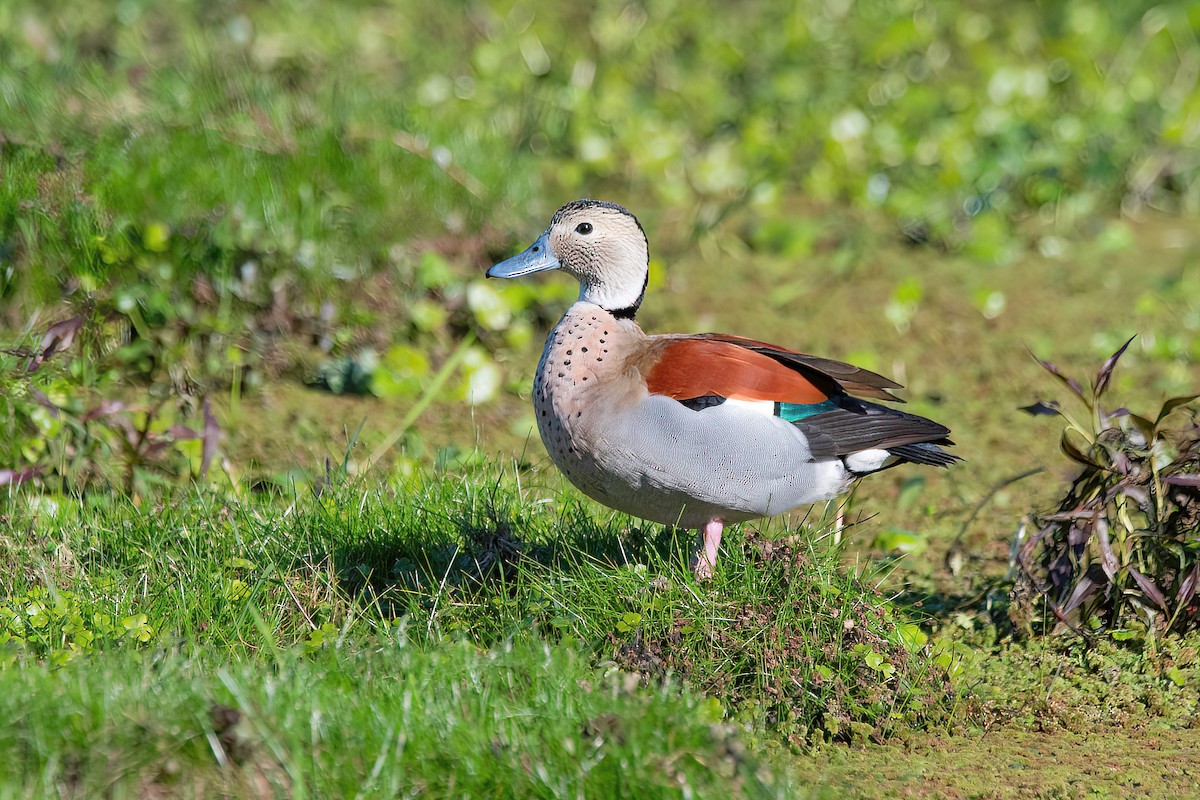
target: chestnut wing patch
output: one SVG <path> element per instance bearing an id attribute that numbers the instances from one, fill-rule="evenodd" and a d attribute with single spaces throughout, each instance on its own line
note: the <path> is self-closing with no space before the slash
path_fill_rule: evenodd
<path id="1" fill-rule="evenodd" d="M 648 365 L 641 370 L 649 392 L 683 401 L 712 395 L 735 400 L 782 402 L 807 405 L 823 403 L 830 395 L 797 369 L 769 356 L 734 343 L 695 337 L 673 337 L 659 340 L 646 355 Z"/>
<path id="2" fill-rule="evenodd" d="M 687 336 L 657 338 L 643 355 L 641 370 L 650 392 L 682 400 L 687 400 L 712 395 L 731 399 L 774 402 L 809 406 L 822 403 L 832 397 L 850 394 L 903 403 L 888 390 L 901 388 L 898 383 L 873 372 L 840 362 L 808 355 L 755 340 L 730 335 L 709 333 Z"/>
<path id="3" fill-rule="evenodd" d="M 879 374 L 842 362 L 809 355 L 756 340 L 727 334 L 706 333 L 688 337 L 695 340 L 728 343 L 767 357 L 800 372 L 816 387 L 829 396 L 847 393 L 870 398 L 895 402 L 904 402 L 888 390 L 903 388 L 900 384 Z"/>

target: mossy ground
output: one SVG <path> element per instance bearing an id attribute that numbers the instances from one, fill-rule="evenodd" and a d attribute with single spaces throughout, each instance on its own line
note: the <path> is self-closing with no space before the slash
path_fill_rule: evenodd
<path id="1" fill-rule="evenodd" d="M 952 737 L 918 736 L 903 743 L 828 749 L 810 761 L 801 762 L 799 770 L 805 781 L 847 791 L 850 796 L 865 798 L 891 797 L 1017 800 L 1073 800 L 1087 798 L 1170 798 L 1194 796 L 1200 789 L 1200 731 L 1189 730 L 1152 733 L 1107 729 L 1084 733 L 1042 733 L 1002 728 L 993 731 Z"/>

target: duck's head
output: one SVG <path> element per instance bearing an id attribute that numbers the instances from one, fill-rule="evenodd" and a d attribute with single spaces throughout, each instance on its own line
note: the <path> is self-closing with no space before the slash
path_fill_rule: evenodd
<path id="1" fill-rule="evenodd" d="M 560 269 L 576 277 L 580 284 L 580 300 L 594 303 L 620 317 L 632 318 L 640 305 L 648 282 L 648 242 L 640 223 L 628 210 L 614 203 L 586 199 L 569 202 L 555 213 L 546 231 L 525 251 L 490 268 L 487 277 L 514 278 L 542 271 Z"/>

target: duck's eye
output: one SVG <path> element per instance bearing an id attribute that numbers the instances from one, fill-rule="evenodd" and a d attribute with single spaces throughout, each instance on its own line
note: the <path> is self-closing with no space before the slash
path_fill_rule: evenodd
<path id="1" fill-rule="evenodd" d="M 583 222 L 576 226 L 576 232 L 582 235 L 586 235 L 591 233 L 593 229 L 592 224 L 587 222 Z"/>

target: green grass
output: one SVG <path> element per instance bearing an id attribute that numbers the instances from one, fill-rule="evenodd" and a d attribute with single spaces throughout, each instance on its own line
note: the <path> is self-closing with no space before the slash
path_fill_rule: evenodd
<path id="1" fill-rule="evenodd" d="M 749 797 L 785 796 L 783 780 L 773 776 L 702 697 L 669 689 L 642 692 L 622 674 L 596 670 L 587 659 L 568 649 L 525 643 L 485 650 L 463 643 L 425 649 L 407 640 L 403 627 L 374 640 L 340 639 L 314 653 L 232 660 L 168 648 L 143 654 L 113 653 L 54 670 L 36 665 L 0 672 L 0 711 L 9 722 L 0 733 L 0 796 L 212 797 L 219 796 L 340 797 L 680 797 L 729 793 Z"/>
<path id="2" fill-rule="evenodd" d="M 192 491 L 141 507 L 99 495 L 80 500 L 14 493 L 6 500 L 0 640 L 0 706 L 11 723 L 0 736 L 1 792 L 7 795 L 213 796 L 244 793 L 328 796 L 409 794 L 530 796 L 730 793 L 749 796 L 856 793 L 835 756 L 806 756 L 820 742 L 909 742 L 955 733 L 965 744 L 991 729 L 1087 734 L 1113 724 L 1174 733 L 1200 720 L 1197 644 L 1194 639 L 1016 642 L 965 614 L 928 616 L 905 599 L 893 604 L 841 567 L 838 549 L 804 529 L 766 527 L 767 537 L 744 526 L 731 531 L 715 581 L 696 584 L 685 564 L 691 541 L 657 528 L 640 528 L 538 486 L 533 472 L 520 492 L 495 469 L 460 476 L 426 476 L 385 491 L 352 485 L 233 501 Z M 241 721 L 226 730 L 222 708 L 236 709 Z"/>
<path id="3" fill-rule="evenodd" d="M 732 535 L 723 569 L 713 584 L 696 584 L 686 565 L 690 542 L 668 535 L 651 538 L 619 517 L 597 519 L 570 501 L 562 512 L 516 492 L 493 471 L 465 477 L 428 478 L 383 493 L 352 486 L 293 497 L 231 501 L 185 493 L 139 509 L 122 499 L 10 496 L 5 512 L 10 532 L 0 542 L 6 600 L 0 608 L 0 695 L 16 705 L 2 712 L 15 721 L 0 738 L 0 760 L 12 769 L 0 786 L 7 795 L 75 794 L 199 796 L 249 792 L 326 796 L 415 794 L 536 796 L 664 794 L 765 796 L 783 791 L 789 767 L 770 754 L 824 739 L 859 739 L 951 717 L 953 703 L 944 694 L 952 663 L 949 651 L 921 650 L 924 636 L 863 584 L 841 572 L 831 549 Z M 236 709 L 244 720 L 228 732 L 208 715 L 216 705 Z"/>
<path id="4" fill-rule="evenodd" d="M 860 580 L 843 574 L 833 547 L 733 535 L 718 579 L 696 584 L 688 567 L 690 536 L 628 527 L 621 517 L 598 520 L 570 501 L 564 515 L 513 493 L 492 471 L 478 471 L 467 477 L 410 482 L 393 493 L 348 488 L 290 500 L 217 501 L 211 497 L 181 495 L 141 509 L 115 500 L 41 502 L 34 517 L 18 507 L 11 519 L 23 535 L 3 540 L 7 578 L 0 613 L 11 664 L 40 658 L 61 666 L 91 652 L 179 643 L 235 657 L 282 649 L 314 650 L 340 636 L 385 636 L 402 624 L 410 639 L 429 645 L 459 638 L 489 649 L 510 641 L 558 643 L 659 682 L 672 674 L 709 695 L 725 714 L 798 741 L 883 735 L 894 727 L 949 720 L 954 707 L 945 694 L 960 657 L 944 650 L 922 651 L 926 636 Z"/>

